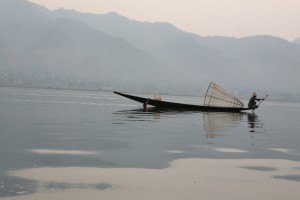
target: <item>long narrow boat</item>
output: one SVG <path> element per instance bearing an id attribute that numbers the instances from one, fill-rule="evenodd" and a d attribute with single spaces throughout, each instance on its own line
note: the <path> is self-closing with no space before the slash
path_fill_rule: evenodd
<path id="1" fill-rule="evenodd" d="M 211 106 L 203 105 L 205 106 L 197 105 L 180 103 L 172 102 L 165 101 L 148 98 L 147 98 L 136 96 L 114 91 L 114 93 L 122 96 L 127 98 L 141 103 L 144 104 L 150 105 L 160 109 L 167 109 L 186 110 L 204 111 L 213 112 L 239 112 L 249 110 L 253 110 L 249 108 L 239 107 L 225 107 L 215 106 Z"/>

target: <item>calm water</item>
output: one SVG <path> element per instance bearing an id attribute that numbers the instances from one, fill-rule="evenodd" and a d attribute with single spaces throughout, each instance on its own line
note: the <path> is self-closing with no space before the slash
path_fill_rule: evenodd
<path id="1" fill-rule="evenodd" d="M 266 100 L 255 113 L 219 113 L 162 111 L 150 110 L 143 113 L 141 105 L 111 93 L 56 90 L 23 89 L 18 88 L 0 88 L 0 197 L 13 196 L 34 193 L 37 189 L 38 185 L 37 181 L 9 176 L 8 171 L 37 167 L 64 167 L 139 168 L 158 169 L 167 168 L 171 161 L 182 158 L 243 159 L 251 158 L 260 159 L 284 159 L 296 161 L 300 161 L 300 103 L 274 102 Z M 91 187 L 101 190 L 111 187 L 105 184 L 91 185 L 68 185 L 60 183 L 46 183 L 44 187 L 73 188 Z M 191 97 L 161 96 L 166 100 L 185 102 L 202 102 L 197 97 Z M 300 181 L 300 170 L 298 175 L 283 178 Z M 254 170 L 271 170 L 265 166 Z"/>

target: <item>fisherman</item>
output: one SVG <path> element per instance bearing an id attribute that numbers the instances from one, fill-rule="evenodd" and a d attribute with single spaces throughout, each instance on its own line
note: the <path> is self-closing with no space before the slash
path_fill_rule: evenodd
<path id="1" fill-rule="evenodd" d="M 258 105 L 256 105 L 256 101 L 260 101 L 265 99 L 264 98 L 262 99 L 257 98 L 257 94 L 254 92 L 252 96 L 249 101 L 248 106 L 250 108 L 254 109 L 258 108 Z"/>

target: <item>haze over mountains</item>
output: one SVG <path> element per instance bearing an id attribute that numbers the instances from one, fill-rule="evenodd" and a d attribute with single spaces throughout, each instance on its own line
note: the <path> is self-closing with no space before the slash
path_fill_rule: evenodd
<path id="1" fill-rule="evenodd" d="M 188 94 L 204 95 L 208 84 L 213 81 L 232 91 L 239 96 L 246 96 L 254 90 L 263 94 L 270 93 L 276 95 L 282 94 L 286 98 L 292 100 L 300 99 L 299 75 L 300 71 L 300 38 L 292 42 L 273 36 L 257 36 L 242 38 L 214 37 L 204 37 L 180 30 L 168 23 L 153 23 L 133 21 L 114 13 L 110 13 L 103 15 L 81 13 L 73 10 L 62 10 L 50 11 L 43 7 L 24 0 L 0 0 L 0 86 L 17 86 L 77 89 L 117 90 L 135 92 Z"/>

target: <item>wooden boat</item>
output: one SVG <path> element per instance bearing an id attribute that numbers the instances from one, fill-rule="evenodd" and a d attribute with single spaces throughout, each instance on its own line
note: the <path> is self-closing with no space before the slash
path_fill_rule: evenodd
<path id="1" fill-rule="evenodd" d="M 127 94 L 119 92 L 114 91 L 114 93 L 127 98 L 141 103 L 147 106 L 148 105 L 154 106 L 159 109 L 167 109 L 186 110 L 204 111 L 213 112 L 239 112 L 248 110 L 252 110 L 251 108 L 237 107 L 227 107 L 211 106 L 203 105 L 205 106 L 197 105 L 180 103 L 172 102 L 165 101 L 148 98 L 141 97 Z"/>

